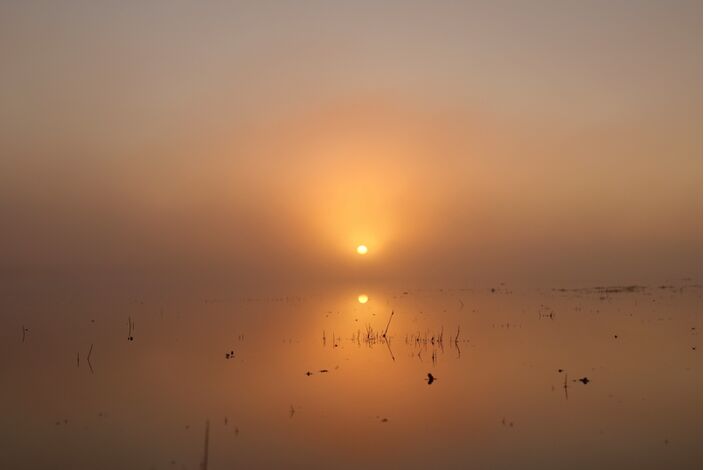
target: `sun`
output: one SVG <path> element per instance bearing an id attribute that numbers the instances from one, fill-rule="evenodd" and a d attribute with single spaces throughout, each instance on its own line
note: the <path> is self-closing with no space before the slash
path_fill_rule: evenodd
<path id="1" fill-rule="evenodd" d="M 360 245 L 358 246 L 357 246 L 356 250 L 358 254 L 363 255 L 367 254 L 368 250 L 367 246 L 365 245 Z"/>
<path id="2" fill-rule="evenodd" d="M 367 303 L 369 299 L 367 295 L 365 294 L 360 294 L 358 297 L 358 302 L 361 304 L 365 304 Z"/>

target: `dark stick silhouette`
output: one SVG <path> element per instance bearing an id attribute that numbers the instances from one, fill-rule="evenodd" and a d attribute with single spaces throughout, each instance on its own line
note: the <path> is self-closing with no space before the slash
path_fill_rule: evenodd
<path id="1" fill-rule="evenodd" d="M 94 372 L 92 366 L 91 359 L 90 361 L 93 348 L 93 344 L 91 344 L 89 351 L 87 355 L 87 361 L 91 374 L 95 373 Z"/>
<path id="2" fill-rule="evenodd" d="M 128 319 L 128 339 L 129 341 L 133 341 L 134 339 L 132 332 L 134 328 L 134 324 L 131 319 L 131 316 L 129 316 Z"/>
<path id="3" fill-rule="evenodd" d="M 391 349 L 390 345 L 390 341 L 387 339 L 385 342 L 389 352 L 393 362 L 394 360 L 395 362 L 395 357 Z"/>
<path id="4" fill-rule="evenodd" d="M 394 314 L 394 311 L 392 310 L 391 314 L 389 319 L 385 330 L 382 336 L 382 337 L 386 338 L 389 327 Z"/>
<path id="5" fill-rule="evenodd" d="M 209 420 L 206 420 L 205 434 L 204 445 L 204 451 L 203 460 L 201 466 L 202 470 L 207 470 L 208 466 L 208 458 L 209 436 Z"/>

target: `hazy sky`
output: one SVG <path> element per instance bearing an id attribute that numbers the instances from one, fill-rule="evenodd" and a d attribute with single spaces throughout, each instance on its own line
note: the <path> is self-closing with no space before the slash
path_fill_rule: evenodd
<path id="1" fill-rule="evenodd" d="M 169 2 L 7 1 L 0 4 L 0 269 L 11 277 L 19 273 L 86 274 L 217 276 L 232 280 L 383 278 L 457 284 L 480 282 L 658 282 L 687 276 L 701 281 L 702 192 L 701 127 L 701 4 L 697 1 L 393 1 Z M 359 242 L 370 246 L 363 260 L 353 252 Z"/>

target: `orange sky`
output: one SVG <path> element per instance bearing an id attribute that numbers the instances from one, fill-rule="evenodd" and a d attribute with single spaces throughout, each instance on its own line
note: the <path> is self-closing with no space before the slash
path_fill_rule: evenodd
<path id="1" fill-rule="evenodd" d="M 104 273 L 201 274 L 261 282 L 284 279 L 395 279 L 457 284 L 476 282 L 656 282 L 685 276 L 701 280 L 701 5 L 696 1 L 489 2 L 245 2 L 201 4 L 168 1 L 125 5 L 120 2 L 18 2 L 0 4 L 0 218 L 0 261 L 3 272 Z M 370 253 L 362 259 L 353 251 L 358 243 L 368 244 Z"/>

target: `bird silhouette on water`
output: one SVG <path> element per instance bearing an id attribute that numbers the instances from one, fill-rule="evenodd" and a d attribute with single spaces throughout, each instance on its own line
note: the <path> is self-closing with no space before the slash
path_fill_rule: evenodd
<path id="1" fill-rule="evenodd" d="M 437 379 L 431 374 L 433 373 L 428 373 L 427 376 L 427 381 L 428 385 L 430 385 Z"/>

